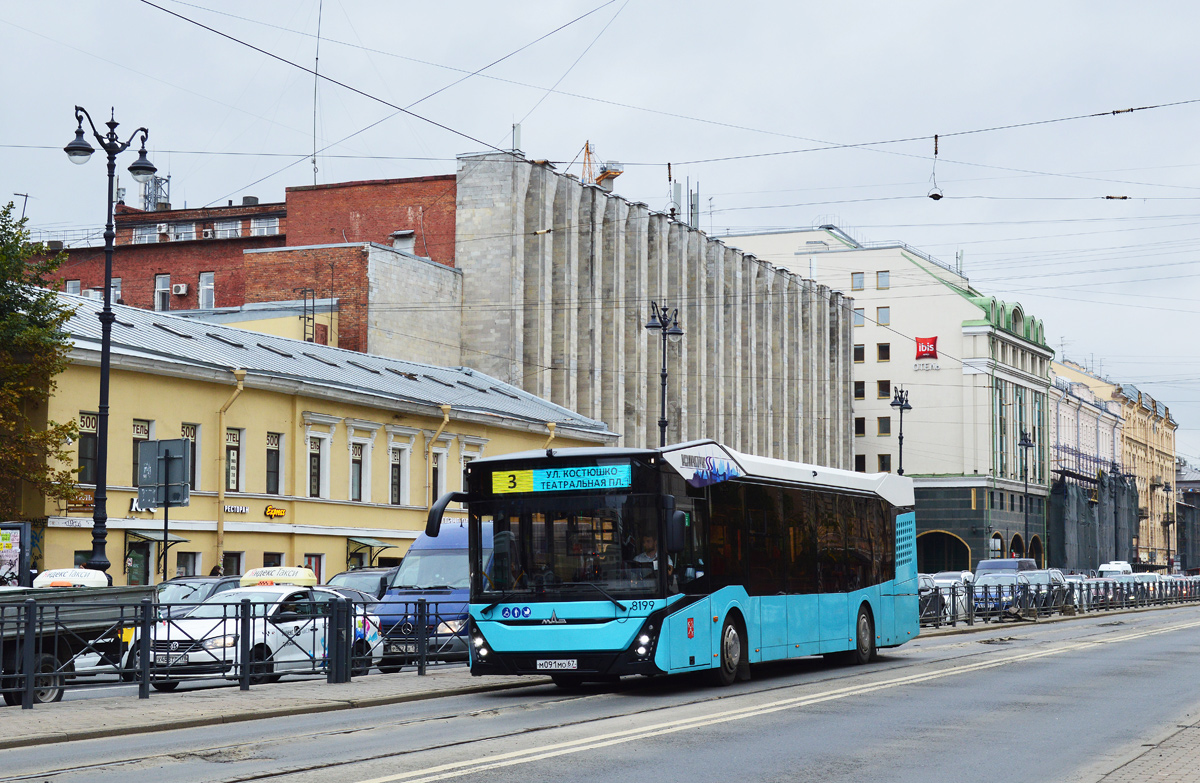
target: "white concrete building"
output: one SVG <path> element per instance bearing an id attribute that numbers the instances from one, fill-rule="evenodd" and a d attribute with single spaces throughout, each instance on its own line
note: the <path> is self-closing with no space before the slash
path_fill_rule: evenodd
<path id="1" fill-rule="evenodd" d="M 1006 303 L 975 290 L 958 270 L 900 242 L 861 244 L 833 225 L 810 229 L 721 237 L 726 241 L 776 266 L 788 269 L 853 297 L 853 406 L 856 470 L 899 470 L 899 412 L 891 405 L 896 389 L 907 390 L 912 409 L 904 414 L 903 469 L 917 482 L 918 564 L 922 571 L 972 566 L 981 558 L 1027 552 L 1040 558 L 1045 544 L 1044 517 L 1048 478 L 1047 397 L 1052 351 L 1047 347 L 1041 321 L 1026 314 L 1019 303 Z M 1020 441 L 1024 431 L 1035 445 L 1027 450 L 1029 488 L 1028 547 Z"/>

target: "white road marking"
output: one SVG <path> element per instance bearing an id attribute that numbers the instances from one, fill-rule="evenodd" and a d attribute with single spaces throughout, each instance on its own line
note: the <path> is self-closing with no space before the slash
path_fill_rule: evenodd
<path id="1" fill-rule="evenodd" d="M 808 696 L 788 698 L 757 706 L 734 709 L 699 717 L 678 720 L 495 755 L 482 759 L 465 760 L 420 770 L 364 780 L 359 783 L 431 783 L 468 774 L 527 763 L 662 735 L 764 715 L 783 710 L 816 704 L 998 667 L 1103 645 L 1135 640 L 1174 631 L 1200 627 L 1200 622 L 1192 622 L 1119 636 L 1074 643 L 1051 649 L 1019 654 L 995 660 L 968 664 L 943 671 L 900 677 L 869 684 L 839 688 Z"/>

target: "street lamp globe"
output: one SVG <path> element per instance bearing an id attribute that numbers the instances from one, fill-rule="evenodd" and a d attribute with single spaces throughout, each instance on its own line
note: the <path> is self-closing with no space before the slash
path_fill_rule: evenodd
<path id="1" fill-rule="evenodd" d="M 63 148 L 72 162 L 81 165 L 87 162 L 95 149 L 85 140 L 83 128 L 79 127 L 76 132 L 75 139 Z"/>
<path id="2" fill-rule="evenodd" d="M 146 148 L 142 146 L 139 152 L 139 158 L 127 169 L 133 177 L 140 185 L 148 182 L 158 169 L 148 160 Z"/>
<path id="3" fill-rule="evenodd" d="M 684 333 L 677 323 L 677 320 L 673 315 L 671 325 L 666 329 L 666 334 L 670 342 L 674 344 L 679 343 Z"/>

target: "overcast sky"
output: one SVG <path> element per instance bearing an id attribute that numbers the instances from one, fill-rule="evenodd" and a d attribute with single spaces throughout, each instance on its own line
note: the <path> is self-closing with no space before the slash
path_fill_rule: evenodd
<path id="1" fill-rule="evenodd" d="M 0 199 L 23 203 L 36 236 L 100 234 L 104 216 L 104 160 L 73 167 L 61 151 L 74 132 L 73 106 L 80 103 L 100 124 L 114 106 L 123 139 L 141 124 L 150 128 L 151 160 L 171 178 L 172 205 L 198 207 L 251 195 L 282 202 L 286 186 L 313 184 L 314 77 L 247 44 L 311 69 L 319 46 L 319 71 L 347 86 L 321 82 L 316 91 L 317 182 L 453 173 L 455 154 L 511 145 L 511 126 L 519 121 L 526 156 L 571 163 L 590 139 L 599 158 L 626 164 L 615 191 L 659 209 L 669 205 L 667 171 L 701 189 L 702 227 L 715 233 L 836 223 L 861 240 L 902 240 L 950 263 L 961 250 L 971 283 L 986 294 L 1017 301 L 1046 323 L 1048 340 L 1061 357 L 1092 364 L 1115 380 L 1134 383 L 1169 405 L 1179 424 L 1178 451 L 1200 464 L 1200 358 L 1196 353 L 1200 185 L 1200 87 L 1195 84 L 1200 9 L 1193 3 L 731 3 L 650 0 L 416 3 L 333 0 L 155 2 L 65 0 L 0 5 L 0 70 L 5 78 L 6 121 L 0 127 Z M 118 164 L 130 205 L 141 206 L 140 193 L 126 172 L 132 150 Z M 941 134 L 935 179 L 945 198 L 932 201 L 933 134 Z M 1050 120 L 1173 103 L 1136 112 L 1056 122 Z"/>

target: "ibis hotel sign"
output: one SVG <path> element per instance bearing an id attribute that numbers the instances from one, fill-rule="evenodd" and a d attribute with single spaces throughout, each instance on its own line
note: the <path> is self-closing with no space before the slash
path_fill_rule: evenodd
<path id="1" fill-rule="evenodd" d="M 920 371 L 929 370 L 939 370 L 937 343 L 938 337 L 915 337 L 916 347 L 914 370 Z"/>

